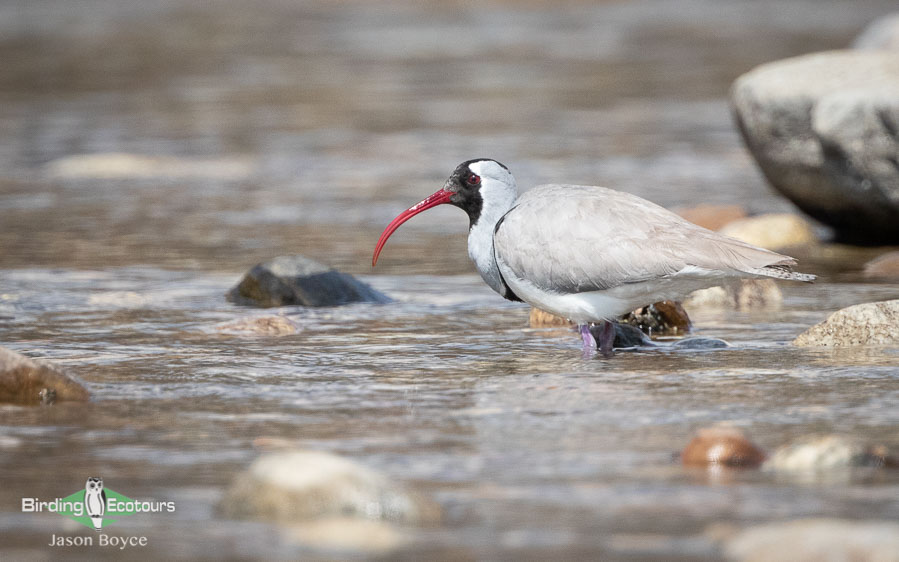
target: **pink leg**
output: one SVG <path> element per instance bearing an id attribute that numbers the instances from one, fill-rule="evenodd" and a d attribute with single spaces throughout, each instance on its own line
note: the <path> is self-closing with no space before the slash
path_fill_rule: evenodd
<path id="1" fill-rule="evenodd" d="M 578 326 L 579 331 L 583 342 L 583 353 L 586 355 L 591 354 L 597 349 L 597 343 L 590 330 L 590 326 L 587 324 L 583 324 Z"/>

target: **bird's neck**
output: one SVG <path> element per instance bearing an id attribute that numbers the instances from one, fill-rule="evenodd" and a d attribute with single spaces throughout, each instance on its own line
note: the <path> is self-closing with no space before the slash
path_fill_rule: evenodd
<path id="1" fill-rule="evenodd" d="M 484 281 L 495 291 L 505 297 L 506 289 L 499 271 L 494 251 L 494 244 L 493 237 L 497 224 L 508 211 L 512 208 L 517 197 L 517 190 L 514 184 L 490 186 L 485 179 L 485 184 L 481 189 L 483 200 L 480 213 L 476 220 L 472 220 L 468 240 L 468 251 L 470 257 Z"/>

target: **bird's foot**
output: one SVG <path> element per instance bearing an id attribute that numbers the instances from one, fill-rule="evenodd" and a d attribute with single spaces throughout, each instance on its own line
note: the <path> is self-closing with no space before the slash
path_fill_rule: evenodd
<path id="1" fill-rule="evenodd" d="M 611 357 L 613 354 L 613 344 L 615 339 L 616 333 L 615 323 L 610 321 L 602 321 L 599 325 L 599 340 L 598 345 L 600 353 L 605 357 Z"/>
<path id="2" fill-rule="evenodd" d="M 596 325 L 584 324 L 577 326 L 583 340 L 583 346 L 582 350 L 585 357 L 592 357 L 597 350 L 605 357 L 611 357 L 613 353 L 612 350 L 616 334 L 615 323 L 608 321 L 603 321 Z"/>
<path id="3" fill-rule="evenodd" d="M 597 348 L 597 343 L 591 331 L 589 324 L 583 324 L 578 326 L 578 329 L 582 338 L 583 344 L 582 351 L 585 357 L 593 356 Z"/>

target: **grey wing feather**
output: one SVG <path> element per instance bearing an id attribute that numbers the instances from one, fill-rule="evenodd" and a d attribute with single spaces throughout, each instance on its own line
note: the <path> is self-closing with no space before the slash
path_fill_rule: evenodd
<path id="1" fill-rule="evenodd" d="M 544 290 L 572 293 L 607 289 L 625 284 L 681 275 L 708 277 L 772 277 L 808 281 L 815 277 L 790 272 L 794 259 L 704 229 L 653 203 L 629 194 L 599 187 L 585 186 L 547 185 L 524 193 L 494 234 L 494 245 L 497 259 L 516 275 L 533 283 Z"/>

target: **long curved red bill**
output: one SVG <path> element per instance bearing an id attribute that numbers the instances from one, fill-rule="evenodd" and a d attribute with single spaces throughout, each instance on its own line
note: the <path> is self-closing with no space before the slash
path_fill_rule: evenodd
<path id="1" fill-rule="evenodd" d="M 375 248 L 372 261 L 372 268 L 376 265 L 380 253 L 388 238 L 405 222 L 417 214 L 438 205 L 448 203 L 454 193 L 441 189 L 403 212 L 391 221 L 382 233 Z"/>

